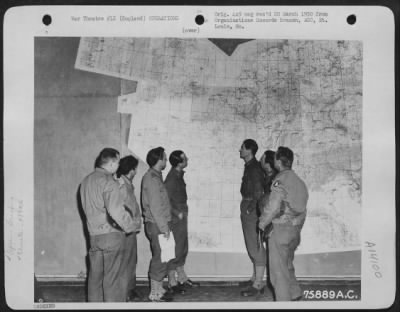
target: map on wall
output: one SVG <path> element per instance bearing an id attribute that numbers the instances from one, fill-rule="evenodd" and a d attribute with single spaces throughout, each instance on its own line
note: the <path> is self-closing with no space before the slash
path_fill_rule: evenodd
<path id="1" fill-rule="evenodd" d="M 357 41 L 267 40 L 253 40 L 241 43 L 230 57 L 207 39 L 149 38 L 81 38 L 75 68 L 125 79 L 137 81 L 136 93 L 119 96 L 118 112 L 132 114 L 128 148 L 144 161 L 149 149 L 162 145 L 168 154 L 176 149 L 184 150 L 190 160 L 185 175 L 189 200 L 189 227 L 190 251 L 223 251 L 246 252 L 240 221 L 240 186 L 244 163 L 239 157 L 239 148 L 244 139 L 253 138 L 259 143 L 258 159 L 266 149 L 275 149 L 281 145 L 290 147 L 296 153 L 293 168 L 309 187 L 308 215 L 302 232 L 302 241 L 297 253 L 309 253 L 361 249 L 361 244 L 362 100 L 362 43 Z"/>

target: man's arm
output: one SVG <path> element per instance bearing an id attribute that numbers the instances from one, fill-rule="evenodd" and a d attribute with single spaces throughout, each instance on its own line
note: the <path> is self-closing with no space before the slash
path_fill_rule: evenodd
<path id="1" fill-rule="evenodd" d="M 174 216 L 179 217 L 179 215 L 181 212 L 177 207 L 177 205 L 174 199 L 175 197 L 174 195 L 176 191 L 176 184 L 172 179 L 168 179 L 168 177 L 164 184 L 167 191 L 170 202 L 171 208 L 171 214 L 176 215 Z"/>
<path id="2" fill-rule="evenodd" d="M 280 213 L 281 209 L 281 205 L 283 204 L 283 200 L 285 197 L 285 192 L 286 192 L 283 188 L 278 185 L 279 186 L 272 186 L 272 189 L 267 202 L 265 206 L 261 208 L 261 215 L 259 219 L 259 223 L 258 227 L 262 230 L 264 230 L 266 226 L 270 224 L 275 217 Z"/>
<path id="3" fill-rule="evenodd" d="M 112 218 L 126 233 L 131 233 L 134 229 L 134 223 L 131 216 L 125 209 L 123 205 L 124 199 L 119 189 L 119 184 L 115 181 L 109 180 L 111 181 L 107 181 L 103 195 L 104 203 L 105 203 L 105 207 L 109 214 Z"/>
<path id="4" fill-rule="evenodd" d="M 154 219 L 157 226 L 162 233 L 166 233 L 169 232 L 168 220 L 164 219 L 164 209 L 166 209 L 166 204 L 170 203 L 163 203 L 163 198 L 161 195 L 162 189 L 164 186 L 161 180 L 154 178 L 150 178 L 145 181 L 143 189 L 144 195 L 148 200 L 149 205 L 151 214 Z"/>
<path id="5" fill-rule="evenodd" d="M 176 203 L 172 200 L 170 200 L 171 206 L 171 214 L 173 214 L 175 216 L 179 218 L 179 216 L 182 212 L 176 208 Z"/>
<path id="6" fill-rule="evenodd" d="M 120 190 L 123 195 L 125 199 L 124 204 L 125 209 L 130 213 L 135 225 L 135 230 L 139 228 L 142 220 L 140 212 L 140 208 L 135 196 L 134 192 L 134 188 L 130 188 L 125 184 L 120 187 Z"/>
<path id="7" fill-rule="evenodd" d="M 251 197 L 252 199 L 248 205 L 247 211 L 249 213 L 257 208 L 257 205 L 264 193 L 264 173 L 263 173 L 261 168 L 253 168 L 250 172 L 250 176 L 249 176 L 252 192 Z"/>

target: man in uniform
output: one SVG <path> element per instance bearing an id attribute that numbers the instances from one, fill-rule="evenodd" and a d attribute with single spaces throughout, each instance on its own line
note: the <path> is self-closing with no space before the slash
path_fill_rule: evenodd
<path id="1" fill-rule="evenodd" d="M 141 214 L 138 202 L 136 201 L 135 190 L 132 181 L 135 175 L 138 164 L 138 160 L 131 155 L 121 158 L 117 172 L 117 176 L 121 185 L 120 189 L 123 195 L 125 208 L 130 214 L 134 222 L 134 228 L 133 232 L 126 235 L 123 266 L 126 271 L 124 280 L 127 282 L 127 301 L 141 301 L 142 297 L 136 292 L 136 276 L 137 254 L 137 232 L 139 232 L 141 227 Z"/>
<path id="2" fill-rule="evenodd" d="M 172 166 L 166 178 L 165 183 L 171 205 L 171 216 L 172 218 L 170 226 L 175 239 L 175 253 L 176 257 L 168 262 L 168 271 L 169 289 L 173 292 L 182 294 L 185 293 L 185 287 L 195 287 L 199 286 L 199 283 L 193 281 L 188 278 L 184 270 L 184 266 L 188 252 L 188 211 L 186 185 L 184 178 L 184 168 L 186 168 L 188 164 L 188 159 L 185 153 L 179 149 L 171 153 L 169 157 L 170 164 Z"/>
<path id="3" fill-rule="evenodd" d="M 162 284 L 164 278 L 167 274 L 167 262 L 161 262 L 161 249 L 158 236 L 163 233 L 166 239 L 170 239 L 170 232 L 169 223 L 171 220 L 171 207 L 167 191 L 163 182 L 162 172 L 166 167 L 167 157 L 163 147 L 158 147 L 149 151 L 146 158 L 146 161 L 150 167 L 143 177 L 142 182 L 142 190 L 141 194 L 143 211 L 145 226 L 145 231 L 151 245 L 152 257 L 149 268 L 150 286 L 151 289 L 149 299 L 155 302 L 165 302 L 173 300 L 163 287 Z"/>
<path id="4" fill-rule="evenodd" d="M 119 188 L 119 183 L 114 179 L 113 174 L 117 171 L 120 158 L 118 150 L 110 148 L 105 148 L 100 153 L 95 162 L 95 171 L 85 177 L 80 186 L 80 193 L 83 209 L 86 216 L 86 220 L 90 237 L 89 261 L 88 284 L 88 302 L 125 302 L 126 298 L 126 285 L 123 264 L 123 260 L 125 241 L 125 233 L 129 233 L 133 231 L 135 227 L 134 222 L 129 213 L 123 208 L 123 198 Z"/>
<path id="5" fill-rule="evenodd" d="M 264 193 L 264 173 L 259 162 L 256 160 L 255 156 L 258 150 L 258 145 L 253 139 L 246 139 L 243 142 L 239 151 L 240 157 L 245 161 L 245 165 L 240 192 L 242 196 L 242 200 L 240 206 L 242 227 L 246 248 L 253 265 L 253 274 L 250 280 L 240 284 L 240 286 L 247 286 L 241 293 L 242 296 L 253 296 L 264 291 L 263 279 L 266 265 L 266 251 L 262 243 L 262 238 L 257 227 L 258 219 L 259 215 L 258 210 L 258 203 Z"/>
<path id="6" fill-rule="evenodd" d="M 275 297 L 277 301 L 283 301 L 300 300 L 302 296 L 302 292 L 296 279 L 295 274 L 295 270 L 293 265 L 294 253 L 300 242 L 300 233 L 304 223 L 306 215 L 306 207 L 308 199 L 308 191 L 305 184 L 292 169 L 293 158 L 293 153 L 289 148 L 280 146 L 275 155 L 275 166 L 279 172 L 272 183 L 270 195 L 267 204 L 263 207 L 261 216 L 260 217 L 259 228 L 263 230 L 268 225 L 272 222 L 273 228 L 269 238 L 269 262 L 271 277 L 271 282 L 275 291 Z M 282 203 L 283 205 L 283 214 L 280 213 Z"/>
<path id="7" fill-rule="evenodd" d="M 266 150 L 263 154 L 260 160 L 261 167 L 262 167 L 265 173 L 264 190 L 264 194 L 259 202 L 259 208 L 261 209 L 265 206 L 268 201 L 269 196 L 271 192 L 271 188 L 272 182 L 278 172 L 274 165 L 275 157 L 275 152 L 271 150 Z M 272 228 L 272 223 L 263 230 L 264 234 L 263 240 L 265 241 L 265 246 L 267 258 L 266 268 L 267 276 L 267 285 L 272 291 L 273 289 L 270 278 L 270 269 L 268 261 L 269 255 L 268 241 L 268 237 Z"/>

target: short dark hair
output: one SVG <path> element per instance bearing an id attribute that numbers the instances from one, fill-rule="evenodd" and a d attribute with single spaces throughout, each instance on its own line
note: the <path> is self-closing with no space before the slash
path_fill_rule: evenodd
<path id="1" fill-rule="evenodd" d="M 286 168 L 287 168 L 291 169 L 294 158 L 294 155 L 292 150 L 287 147 L 279 146 L 276 153 L 276 159 L 281 161 L 282 165 Z"/>
<path id="2" fill-rule="evenodd" d="M 119 167 L 116 173 L 118 178 L 119 177 L 122 175 L 125 175 L 129 173 L 132 170 L 136 169 L 138 165 L 138 159 L 131 155 L 127 156 L 126 156 L 121 159 L 120 160 Z"/>
<path id="3" fill-rule="evenodd" d="M 252 139 L 247 139 L 243 141 L 243 144 L 246 149 L 251 149 L 253 156 L 255 156 L 258 150 L 258 146 L 256 142 Z"/>
<path id="4" fill-rule="evenodd" d="M 156 147 L 158 148 L 151 149 L 148 153 L 146 157 L 146 161 L 149 166 L 152 167 L 160 160 L 163 159 L 163 155 L 165 150 L 163 147 Z"/>
<path id="5" fill-rule="evenodd" d="M 169 157 L 169 161 L 172 167 L 176 167 L 178 164 L 183 162 L 183 158 L 182 160 L 181 155 L 185 153 L 181 150 L 176 150 L 172 152 Z"/>
<path id="6" fill-rule="evenodd" d="M 119 151 L 113 148 L 104 148 L 99 154 L 96 159 L 95 162 L 95 168 L 101 168 L 102 166 L 110 161 L 110 159 L 114 159 L 118 157 L 119 155 Z"/>
<path id="7" fill-rule="evenodd" d="M 275 168 L 274 165 L 275 152 L 271 150 L 266 150 L 264 153 L 265 156 L 264 160 L 265 158 L 265 163 L 268 163 L 273 170 Z"/>

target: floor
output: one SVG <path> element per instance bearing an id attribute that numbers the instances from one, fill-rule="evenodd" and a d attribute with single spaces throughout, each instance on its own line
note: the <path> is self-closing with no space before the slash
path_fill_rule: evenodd
<path id="1" fill-rule="evenodd" d="M 240 294 L 241 289 L 237 282 L 200 282 L 201 286 L 197 288 L 193 288 L 189 290 L 183 295 L 174 295 L 174 302 L 223 302 L 227 301 L 231 302 L 258 301 L 273 301 L 273 296 L 271 290 L 267 288 L 265 292 L 254 297 L 242 297 Z M 300 281 L 300 285 L 303 291 L 303 300 L 316 300 L 316 298 L 309 298 L 311 293 L 316 294 L 318 290 L 321 292 L 325 291 L 325 296 L 332 294 L 328 300 L 343 300 L 345 295 L 349 292 L 351 299 L 361 299 L 361 284 L 360 280 L 340 281 L 312 280 L 314 281 Z M 37 297 L 36 302 L 40 296 L 44 302 L 86 302 L 86 288 L 84 282 L 42 282 L 38 281 L 35 293 Z M 148 282 L 140 281 L 137 284 L 137 291 L 145 298 L 144 301 L 148 301 L 147 296 L 149 292 Z"/>

